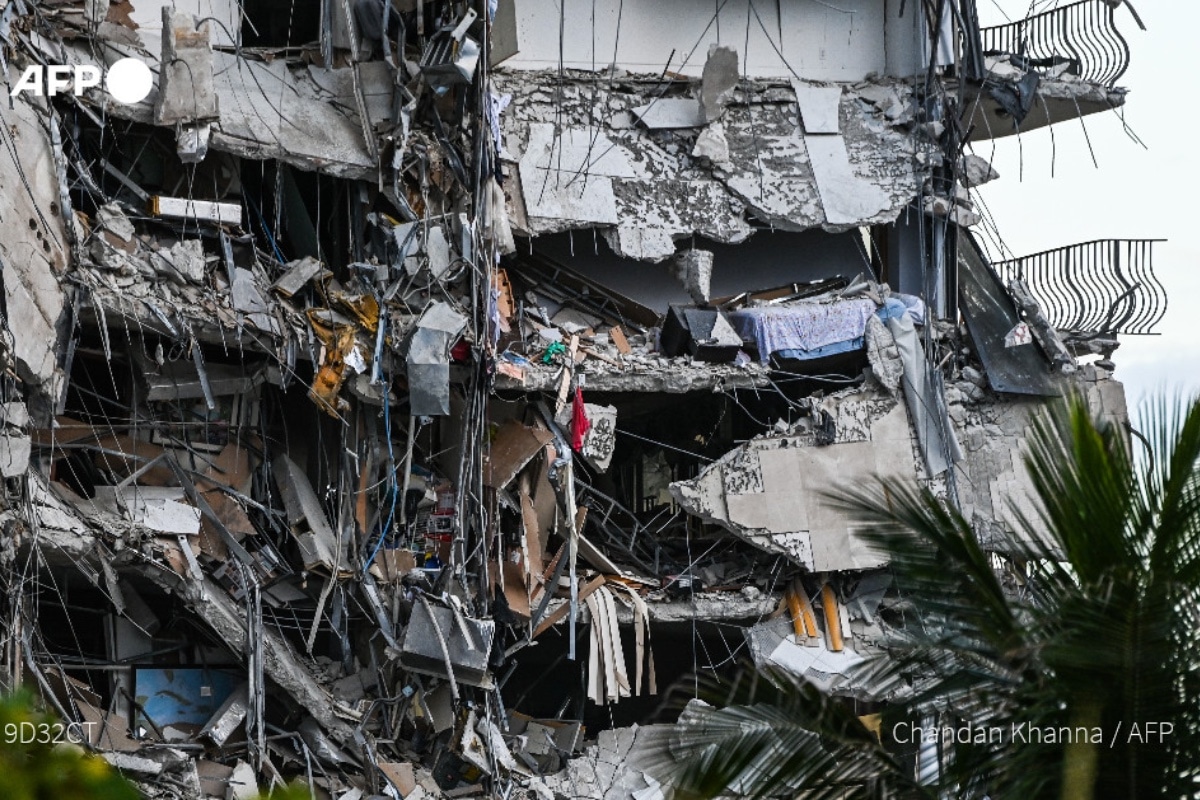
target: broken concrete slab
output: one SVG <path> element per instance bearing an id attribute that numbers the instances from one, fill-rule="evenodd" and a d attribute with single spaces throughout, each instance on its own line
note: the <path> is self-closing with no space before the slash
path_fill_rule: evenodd
<path id="1" fill-rule="evenodd" d="M 270 288 L 286 298 L 291 298 L 303 289 L 309 282 L 323 271 L 323 265 L 318 259 L 308 256 L 287 264 L 287 271 L 274 282 Z"/>
<path id="2" fill-rule="evenodd" d="M 151 256 L 151 262 L 158 273 L 167 279 L 180 284 L 187 282 L 198 285 L 204 283 L 207 270 L 207 261 L 202 242 L 198 239 L 187 239 L 172 244 L 169 250 L 155 250 Z"/>
<path id="3" fill-rule="evenodd" d="M 650 130 L 696 128 L 703 127 L 707 121 L 700 101 L 690 98 L 660 98 L 646 104 L 629 110 L 639 121 Z"/>
<path id="4" fill-rule="evenodd" d="M 281 331 L 279 324 L 271 312 L 272 307 L 268 304 L 259 289 L 253 271 L 240 267 L 235 267 L 231 270 L 230 281 L 230 289 L 231 303 L 234 309 L 245 316 L 248 321 L 261 331 L 274 335 L 279 335 Z"/>
<path id="5" fill-rule="evenodd" d="M 817 86 L 793 79 L 792 83 L 800 110 L 801 118 L 805 134 L 837 134 L 840 130 L 839 112 L 842 93 L 841 87 Z"/>
<path id="6" fill-rule="evenodd" d="M 9 478 L 24 475 L 28 469 L 31 451 L 31 441 L 28 435 L 8 431 L 0 435 L 0 477 Z"/>
<path id="7" fill-rule="evenodd" d="M 979 156 L 972 154 L 966 154 L 963 158 L 963 166 L 960 174 L 962 183 L 965 187 L 972 188 L 985 184 L 1000 177 L 989 161 Z"/>
<path id="8" fill-rule="evenodd" d="M 758 548 L 783 555 L 812 571 L 836 571 L 875 568 L 887 560 L 856 537 L 854 521 L 830 507 L 822 494 L 870 481 L 876 478 L 912 479 L 915 475 L 912 435 L 903 406 L 892 400 L 873 399 L 867 396 L 841 398 L 834 408 L 841 423 L 837 426 L 841 440 L 820 447 L 811 435 L 771 435 L 755 438 L 703 470 L 695 479 L 670 484 L 670 493 L 688 513 L 723 527 Z"/>

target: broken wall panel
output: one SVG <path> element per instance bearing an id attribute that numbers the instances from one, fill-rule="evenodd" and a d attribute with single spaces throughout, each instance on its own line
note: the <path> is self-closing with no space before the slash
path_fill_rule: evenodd
<path id="1" fill-rule="evenodd" d="M 885 555 L 874 551 L 856 537 L 854 523 L 842 513 L 830 508 L 824 493 L 854 488 L 879 478 L 911 480 L 915 475 L 912 432 L 903 407 L 889 399 L 849 396 L 830 403 L 836 439 L 823 445 L 804 435 L 770 435 L 757 438 L 719 460 L 694 479 L 671 484 L 671 495 L 691 514 L 721 526 L 756 546 L 783 555 L 812 571 L 860 570 L 877 567 L 886 562 Z"/>

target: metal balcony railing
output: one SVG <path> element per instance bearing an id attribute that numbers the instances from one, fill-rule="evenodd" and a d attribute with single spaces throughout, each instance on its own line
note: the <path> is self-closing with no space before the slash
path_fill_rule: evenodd
<path id="1" fill-rule="evenodd" d="M 1114 8 L 1103 0 L 1083 0 L 1007 24 L 981 29 L 982 48 L 986 55 L 1005 54 L 1024 57 L 1035 67 L 1046 67 L 1069 62 L 1068 71 L 1084 81 L 1111 86 L 1123 75 L 1129 64 L 1130 53 L 1128 45 L 1115 26 Z"/>
<path id="2" fill-rule="evenodd" d="M 1022 279 L 1041 305 L 1048 320 L 1062 332 L 1149 334 L 1165 314 L 1168 297 L 1152 268 L 1153 245 L 1161 240 L 1098 240 L 1050 250 L 1021 258 L 993 263 L 996 270 L 1007 283 L 1015 279 Z"/>

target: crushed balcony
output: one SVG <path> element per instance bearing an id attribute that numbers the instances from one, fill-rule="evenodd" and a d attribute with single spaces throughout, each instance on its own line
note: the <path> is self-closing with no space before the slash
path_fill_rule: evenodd
<path id="1" fill-rule="evenodd" d="M 1139 27 L 1146 29 L 1131 5 L 1109 0 L 1079 0 L 1003 25 L 980 29 L 985 74 L 980 86 L 967 86 L 971 110 L 966 124 L 973 129 L 972 139 L 993 139 L 1116 108 L 1125 103 L 1125 90 L 1117 85 L 1129 65 L 1130 47 L 1117 27 L 1117 15 L 1125 7 Z"/>

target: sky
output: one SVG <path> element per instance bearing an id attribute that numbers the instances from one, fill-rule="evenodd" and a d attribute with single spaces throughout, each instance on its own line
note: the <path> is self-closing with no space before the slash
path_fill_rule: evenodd
<path id="1" fill-rule="evenodd" d="M 1131 0 L 1149 30 L 1140 31 L 1127 6 L 1116 10 L 1116 24 L 1132 50 L 1129 69 L 1117 84 L 1129 88 L 1124 109 L 1125 121 L 1146 147 L 1130 139 L 1115 112 L 1096 114 L 1053 126 L 1057 150 L 1052 178 L 1051 138 L 1046 128 L 996 140 L 994 157 L 991 142 L 976 142 L 974 153 L 991 159 L 1001 178 L 980 190 L 1005 243 L 1018 256 L 1079 242 L 1105 238 L 1161 238 L 1170 240 L 1155 246 L 1154 270 L 1169 294 L 1166 316 L 1157 327 L 1158 336 L 1123 336 L 1114 357 L 1117 379 L 1124 381 L 1131 412 L 1147 394 L 1161 389 L 1200 393 L 1200 311 L 1189 299 L 1200 296 L 1200 237 L 1192 235 L 1198 225 L 1196 192 L 1200 182 L 1200 139 L 1193 125 L 1200 115 L 1190 88 L 1189 59 L 1197 47 L 1195 35 L 1200 28 L 1200 3 L 1159 0 Z M 1029 16 L 1030 0 L 977 0 L 983 27 Z M 1042 0 L 1035 4 L 1040 11 L 1055 4 Z M 1088 137 L 1098 166 L 1093 165 Z"/>

